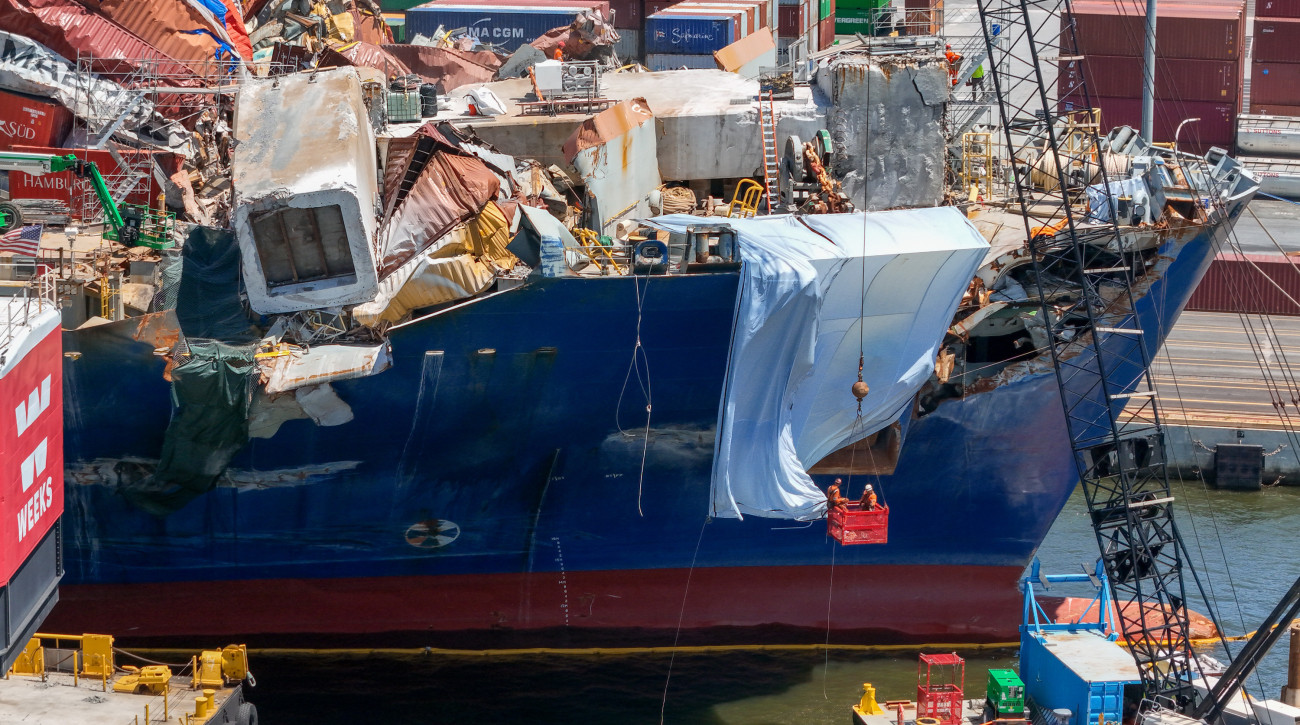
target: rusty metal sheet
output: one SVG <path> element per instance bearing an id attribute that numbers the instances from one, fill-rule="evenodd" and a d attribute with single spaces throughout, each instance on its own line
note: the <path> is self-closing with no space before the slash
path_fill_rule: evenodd
<path id="1" fill-rule="evenodd" d="M 566 160 L 571 163 L 582 150 L 603 144 L 626 134 L 631 130 L 654 118 L 653 114 L 644 98 L 633 98 L 619 103 L 583 122 L 566 141 L 563 147 Z"/>
<path id="2" fill-rule="evenodd" d="M 367 42 L 357 41 L 335 49 L 336 53 L 347 59 L 350 65 L 375 69 L 384 73 L 387 78 L 406 75 L 413 72 L 405 63 L 379 45 Z M 328 61 L 322 57 L 321 66 L 329 65 Z"/>
<path id="3" fill-rule="evenodd" d="M 494 79 L 501 62 L 494 54 L 486 51 L 463 51 L 451 49 L 399 44 L 388 44 L 381 47 L 409 67 L 411 71 L 439 85 L 439 93 L 445 94 L 461 86 L 488 82 Z"/>
<path id="4" fill-rule="evenodd" d="M 765 27 L 758 31 L 713 53 L 715 61 L 721 69 L 730 72 L 740 72 L 746 65 L 770 55 L 773 59 L 776 47 L 771 31 Z"/>
<path id="5" fill-rule="evenodd" d="M 25 36 L 45 45 L 60 55 L 75 63 L 79 55 L 88 55 L 105 60 L 95 65 L 95 72 L 104 72 L 109 68 L 117 71 L 138 69 L 137 59 L 151 59 L 156 62 L 172 60 L 168 56 L 119 25 L 72 0 L 0 0 L 0 26 L 11 32 Z M 159 72 L 169 75 L 193 75 L 193 71 L 178 62 L 174 65 L 165 62 L 158 65 Z"/>
<path id="6" fill-rule="evenodd" d="M 415 136 L 424 137 L 418 142 L 431 146 L 431 153 L 425 162 L 422 157 L 410 155 L 400 178 L 399 188 L 391 209 L 386 213 L 381 232 L 383 243 L 379 264 L 379 276 L 381 280 L 419 252 L 429 247 L 457 225 L 475 217 L 500 192 L 500 179 L 480 159 L 459 150 L 440 135 L 432 123 L 422 126 Z M 413 177 L 408 190 L 404 184 Z"/>
<path id="7" fill-rule="evenodd" d="M 81 0 L 82 4 L 124 28 L 166 56 L 184 63 L 200 76 L 209 71 L 219 45 L 218 40 L 229 41 L 223 24 L 209 13 L 184 0 Z M 196 29 L 208 31 L 199 33 L 187 33 Z"/>

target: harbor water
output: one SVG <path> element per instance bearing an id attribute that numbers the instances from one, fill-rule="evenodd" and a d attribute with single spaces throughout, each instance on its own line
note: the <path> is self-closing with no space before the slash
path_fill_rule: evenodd
<path id="1" fill-rule="evenodd" d="M 865 681 L 875 684 L 879 699 L 915 699 L 916 651 L 860 652 L 810 648 L 638 654 L 564 655 L 551 654 L 450 656 L 434 653 L 321 654 L 257 652 L 252 662 L 259 684 L 250 694 L 265 722 L 283 725 L 302 723 L 585 723 L 690 723 L 720 725 L 845 723 Z M 1228 635 L 1252 631 L 1300 573 L 1293 554 L 1300 548 L 1300 489 L 1278 487 L 1254 493 L 1205 490 L 1199 481 L 1174 481 L 1179 527 Z M 1078 572 L 1096 559 L 1096 546 L 1081 495 L 1077 490 L 1038 552 L 1046 573 Z M 966 695 L 982 697 L 988 669 L 1015 666 L 1015 650 L 966 651 Z M 1252 694 L 1276 698 L 1286 676 L 1285 636 L 1247 685 Z M 1190 576 L 1187 580 L 1193 608 L 1204 612 Z M 1204 650 L 1222 660 L 1221 649 Z M 852 606 L 852 602 L 835 602 L 834 608 Z"/>

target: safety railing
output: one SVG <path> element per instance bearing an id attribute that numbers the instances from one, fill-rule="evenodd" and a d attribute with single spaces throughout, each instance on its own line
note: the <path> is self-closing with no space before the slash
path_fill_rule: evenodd
<path id="1" fill-rule="evenodd" d="M 52 272 L 47 271 L 35 274 L 21 282 L 18 293 L 7 298 L 0 297 L 0 305 L 4 306 L 0 314 L 0 359 L 2 361 L 9 346 L 29 325 L 33 317 L 48 309 L 58 309 L 57 287 L 56 278 Z M 21 266 L 11 263 L 3 263 L 0 268 Z"/>

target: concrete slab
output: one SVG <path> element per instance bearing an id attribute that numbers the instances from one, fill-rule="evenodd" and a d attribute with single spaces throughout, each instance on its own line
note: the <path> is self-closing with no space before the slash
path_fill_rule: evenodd
<path id="1" fill-rule="evenodd" d="M 357 303 L 372 299 L 377 290 L 377 272 L 371 246 L 376 227 L 377 167 L 374 136 L 362 98 L 360 74 L 353 67 L 308 74 L 296 74 L 273 79 L 254 79 L 242 86 L 236 104 L 231 172 L 233 183 L 232 220 L 240 245 L 245 282 L 251 307 L 259 313 L 276 313 Z"/>

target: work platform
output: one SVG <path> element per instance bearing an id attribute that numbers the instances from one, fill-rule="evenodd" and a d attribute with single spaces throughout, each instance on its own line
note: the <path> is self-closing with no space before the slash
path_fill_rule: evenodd
<path id="1" fill-rule="evenodd" d="M 47 672 L 44 678 L 37 676 L 11 675 L 0 683 L 0 722 L 36 725 L 68 725 L 72 723 L 103 723 L 107 725 L 130 725 L 150 723 L 185 723 L 197 725 L 248 725 L 239 719 L 241 708 L 248 712 L 241 687 L 213 690 L 191 690 L 189 676 L 173 676 L 167 696 L 114 692 L 112 679 L 105 683 L 99 678 L 74 677 L 71 673 Z M 198 699 L 206 696 L 205 692 L 214 696 L 213 715 L 204 719 L 195 717 Z"/>

